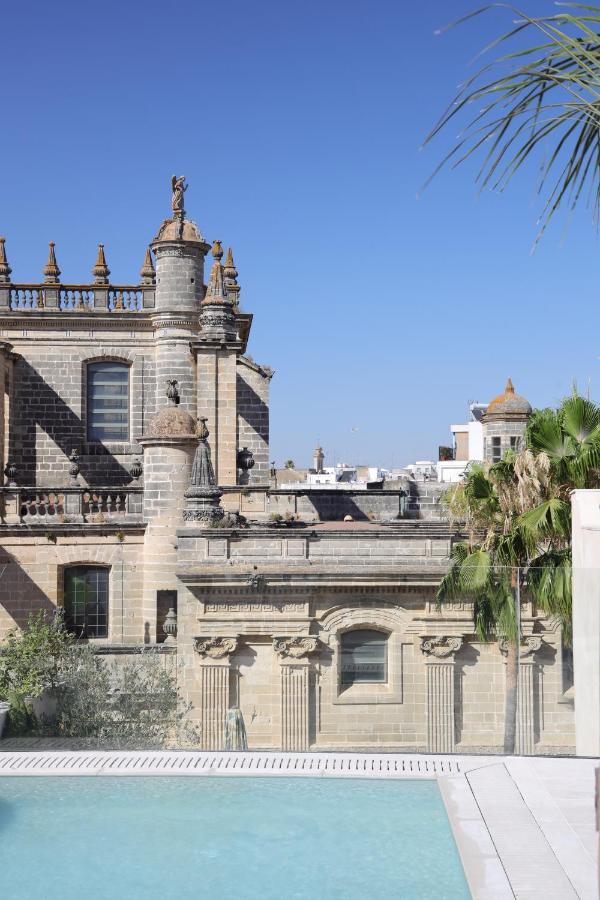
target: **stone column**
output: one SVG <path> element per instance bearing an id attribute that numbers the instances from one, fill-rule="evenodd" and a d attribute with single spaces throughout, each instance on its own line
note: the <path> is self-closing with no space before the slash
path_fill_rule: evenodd
<path id="1" fill-rule="evenodd" d="M 463 637 L 457 636 L 423 636 L 421 640 L 421 650 L 426 658 L 427 734 L 427 748 L 429 752 L 449 753 L 454 751 L 455 743 L 454 721 L 455 715 L 454 670 L 454 656 L 461 646 Z"/>
<path id="2" fill-rule="evenodd" d="M 542 637 L 537 635 L 531 635 L 522 640 L 519 667 L 518 700 L 515 750 L 517 754 L 532 755 L 535 751 L 535 707 L 534 686 L 535 664 L 534 654 L 542 647 Z"/>
<path id="3" fill-rule="evenodd" d="M 231 657 L 237 647 L 238 637 L 213 637 L 207 638 L 199 637 L 194 640 L 195 649 L 201 658 L 200 678 L 201 714 L 201 748 L 209 750 L 223 750 L 225 745 L 224 736 L 224 727 L 229 704 Z"/>
<path id="4" fill-rule="evenodd" d="M 275 637 L 272 645 L 281 662 L 281 749 L 288 751 L 305 751 L 309 749 L 309 704 L 310 682 L 310 665 L 308 657 L 318 649 L 318 638 L 311 636 L 296 636 L 287 638 Z"/>

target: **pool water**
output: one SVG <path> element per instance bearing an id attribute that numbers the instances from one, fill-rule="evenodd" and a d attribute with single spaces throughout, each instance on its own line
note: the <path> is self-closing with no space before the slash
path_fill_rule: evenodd
<path id="1" fill-rule="evenodd" d="M 20 777 L 0 779 L 0 894 L 8 900 L 68 900 L 186 898 L 253 900 L 388 900 L 470 898 L 440 793 L 435 781 L 302 778 L 212 777 Z"/>

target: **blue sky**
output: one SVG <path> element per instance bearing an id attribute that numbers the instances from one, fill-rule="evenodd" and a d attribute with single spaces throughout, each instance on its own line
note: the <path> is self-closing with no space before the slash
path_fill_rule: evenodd
<path id="1" fill-rule="evenodd" d="M 475 0 L 424 0 L 419 4 L 322 0 L 209 3 L 185 0 L 171 6 L 155 0 L 94 3 L 6 3 L 2 13 L 2 149 L 0 153 L 0 223 L 16 282 L 40 279 L 49 240 L 54 240 L 64 281 L 88 281 L 97 242 L 103 240 L 114 281 L 136 280 L 146 245 L 169 210 L 170 175 L 186 173 L 189 185 L 185 206 L 207 236 L 233 245 L 242 288 L 242 307 L 256 315 L 249 353 L 277 371 L 272 383 L 272 458 L 307 464 L 318 440 L 327 457 L 387 465 L 434 457 L 439 443 L 449 442 L 448 424 L 465 419 L 468 400 L 486 401 L 501 390 L 508 375 L 535 406 L 554 404 L 576 383 L 600 401 L 600 317 L 598 299 L 598 237 L 591 211 L 581 207 L 567 227 L 562 216 L 531 256 L 540 206 L 534 192 L 535 166 L 503 193 L 478 195 L 472 166 L 440 175 L 420 198 L 419 189 L 453 139 L 454 131 L 421 152 L 422 140 L 467 73 L 474 53 L 511 22 L 507 12 L 496 11 L 439 37 L 434 29 L 474 8 Z M 550 0 L 530 0 L 522 5 L 534 14 L 554 11 Z"/>

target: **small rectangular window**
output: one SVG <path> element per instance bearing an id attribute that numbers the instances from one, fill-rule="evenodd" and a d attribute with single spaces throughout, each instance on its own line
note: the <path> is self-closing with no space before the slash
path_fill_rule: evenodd
<path id="1" fill-rule="evenodd" d="M 107 568 L 78 566 L 66 568 L 64 575 L 64 599 L 65 625 L 67 629 L 82 638 L 91 637 L 108 637 L 108 572 Z"/>
<path id="2" fill-rule="evenodd" d="M 520 440 L 519 436 L 514 436 L 514 435 L 510 437 L 510 449 L 516 452 L 519 450 L 520 446 Z"/>
<path id="3" fill-rule="evenodd" d="M 129 367 L 124 364 L 108 362 L 88 364 L 87 375 L 87 433 L 89 441 L 112 441 L 125 442 L 129 440 Z"/>
<path id="4" fill-rule="evenodd" d="M 497 462 L 501 460 L 501 436 L 492 436 L 491 440 L 492 442 L 492 461 Z"/>

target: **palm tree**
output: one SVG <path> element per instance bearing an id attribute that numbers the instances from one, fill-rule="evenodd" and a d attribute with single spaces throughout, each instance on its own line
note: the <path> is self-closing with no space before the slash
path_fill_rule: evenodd
<path id="1" fill-rule="evenodd" d="M 600 211 L 600 37 L 596 30 L 600 23 L 600 7 L 575 3 L 559 4 L 569 8 L 545 17 L 532 17 L 509 4 L 492 3 L 447 26 L 451 27 L 497 7 L 510 11 L 517 17 L 511 29 L 494 40 L 484 50 L 489 51 L 506 46 L 509 51 L 476 71 L 462 86 L 425 141 L 429 142 L 450 124 L 455 127 L 467 113 L 461 133 L 434 173 L 448 164 L 455 167 L 479 154 L 482 158 L 476 178 L 481 187 L 503 190 L 525 163 L 537 155 L 540 174 L 538 190 L 545 198 L 538 240 L 561 203 L 567 203 L 573 209 L 586 190 L 593 199 L 596 216 Z M 533 39 L 524 46 L 521 39 L 531 34 Z"/>
<path id="2" fill-rule="evenodd" d="M 527 436 L 528 447 L 519 453 L 509 452 L 499 463 L 474 465 L 463 482 L 449 492 L 445 501 L 452 519 L 464 521 L 468 539 L 455 545 L 451 555 L 451 568 L 438 588 L 438 603 L 453 599 L 468 597 L 474 600 L 474 631 L 482 641 L 502 639 L 507 653 L 504 751 L 512 754 L 515 748 L 520 632 L 520 589 L 526 589 L 542 610 L 560 621 L 565 637 L 570 637 L 571 603 L 570 503 L 568 494 L 576 474 L 584 469 L 594 447 L 600 446 L 592 438 L 596 433 L 583 428 L 583 419 L 591 426 L 595 414 L 600 417 L 600 408 L 574 396 L 563 403 L 558 411 L 547 410 L 533 414 Z M 552 417 L 578 434 L 578 439 L 571 438 L 570 474 L 564 470 L 564 455 L 559 452 L 560 440 L 554 440 L 556 460 L 547 451 L 550 435 L 557 437 L 557 429 L 550 426 Z M 588 480 L 594 470 L 588 468 Z"/>

